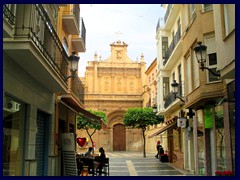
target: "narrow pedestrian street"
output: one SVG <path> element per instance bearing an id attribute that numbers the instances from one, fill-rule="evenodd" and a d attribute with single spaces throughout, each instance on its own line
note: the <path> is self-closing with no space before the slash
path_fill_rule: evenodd
<path id="1" fill-rule="evenodd" d="M 191 175 L 187 172 L 185 172 L 177 169 L 172 166 L 171 163 L 163 163 L 154 157 L 156 155 L 152 153 L 148 153 L 146 158 L 143 158 L 143 153 L 141 152 L 134 152 L 116 151 L 114 152 L 107 152 L 106 154 L 108 158 L 109 156 L 110 168 L 110 176 L 182 176 Z"/>
<path id="2" fill-rule="evenodd" d="M 2 155 L 3 176 L 60 176 L 121 176 L 137 176 L 174 176 L 236 176 L 240 172 L 236 168 L 236 133 L 235 82 L 235 8 L 238 4 L 123 4 L 52 4 L 3 4 L 3 82 L 2 96 L 3 114 L 2 127 L 3 142 Z M 146 150 L 146 157 L 143 157 L 143 150 Z M 160 159 L 156 158 L 159 153 Z"/>

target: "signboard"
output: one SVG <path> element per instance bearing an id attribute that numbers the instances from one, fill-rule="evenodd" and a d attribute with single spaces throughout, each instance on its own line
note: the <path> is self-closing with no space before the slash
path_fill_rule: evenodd
<path id="1" fill-rule="evenodd" d="M 182 117 L 179 117 L 177 121 L 177 126 L 182 128 L 186 128 L 186 123 L 187 119 Z"/>
<path id="2" fill-rule="evenodd" d="M 212 106 L 208 106 L 210 105 L 206 106 L 205 105 L 204 112 L 204 127 L 205 129 L 209 129 L 213 128 L 213 119 Z"/>
<path id="3" fill-rule="evenodd" d="M 64 176 L 76 176 L 78 175 L 77 172 L 76 155 L 75 146 L 75 138 L 73 133 L 64 133 L 61 135 L 62 151 L 63 164 L 64 170 Z"/>

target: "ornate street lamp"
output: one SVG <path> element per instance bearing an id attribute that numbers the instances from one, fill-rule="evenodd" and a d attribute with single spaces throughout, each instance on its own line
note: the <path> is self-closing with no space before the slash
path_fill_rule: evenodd
<path id="1" fill-rule="evenodd" d="M 72 77 L 73 79 L 76 75 L 76 72 L 78 68 L 78 64 L 80 57 L 79 58 L 76 54 L 76 52 L 72 52 L 72 54 L 73 55 L 69 56 L 68 60 L 70 64 L 70 67 L 71 75 L 65 78 L 66 81 L 67 79 Z"/>
<path id="2" fill-rule="evenodd" d="M 154 113 L 156 114 L 157 112 L 157 107 L 155 103 L 152 108 Z"/>
<path id="3" fill-rule="evenodd" d="M 183 102 L 185 102 L 181 97 L 177 96 L 179 87 L 179 85 L 176 81 L 175 79 L 171 85 L 173 90 L 172 92 L 174 95 L 175 99 L 178 98 Z"/>
<path id="4" fill-rule="evenodd" d="M 200 68 L 203 72 L 205 68 L 206 69 L 210 71 L 214 76 L 216 76 L 220 77 L 220 74 L 213 71 L 209 68 L 204 66 L 204 65 L 206 61 L 207 56 L 206 49 L 207 51 L 207 46 L 203 45 L 202 46 L 202 42 L 197 42 L 197 46 L 194 49 L 195 53 L 198 63 L 200 63 L 201 67 L 200 65 Z"/>

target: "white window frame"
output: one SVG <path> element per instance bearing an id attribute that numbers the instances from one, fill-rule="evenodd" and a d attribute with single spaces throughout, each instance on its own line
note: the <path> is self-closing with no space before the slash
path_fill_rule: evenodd
<path id="1" fill-rule="evenodd" d="M 64 49 L 68 56 L 69 56 L 69 52 L 68 54 L 69 49 L 68 45 L 67 40 L 64 36 L 63 39 L 62 44 Z"/>
<path id="2" fill-rule="evenodd" d="M 232 12 L 228 12 L 228 10 L 227 6 L 229 6 L 232 4 L 226 4 L 222 5 L 224 6 L 224 18 L 225 32 L 225 36 L 227 36 L 235 29 L 235 22 L 234 25 L 233 27 L 229 27 L 229 13 L 230 13 Z M 235 16 L 233 16 L 234 19 L 234 23 L 235 21 Z"/>
<path id="3" fill-rule="evenodd" d="M 203 4 L 202 7 L 202 12 L 206 12 L 214 10 L 213 9 L 213 5 L 211 4 Z M 207 6 L 206 7 L 206 5 L 207 5 Z"/>
<path id="4" fill-rule="evenodd" d="M 207 52 L 206 67 L 208 67 L 210 69 L 217 69 L 218 67 L 217 53 L 216 49 L 211 51 L 208 47 Z M 216 64 L 212 65 L 209 64 L 209 54 L 213 54 L 216 53 L 216 60 L 217 60 Z M 212 73 L 211 72 L 207 70 L 207 83 L 213 83 L 218 82 L 221 80 L 217 78 L 217 77 L 216 75 L 216 80 L 214 80 L 210 81 L 210 74 L 208 73 Z M 215 36 L 213 35 L 208 35 L 210 36 L 206 36 L 205 39 L 204 37 L 206 46 L 208 46 L 207 41 L 208 38 L 215 38 Z M 215 40 L 214 41 L 215 43 Z M 215 45 L 216 47 L 216 44 Z"/>

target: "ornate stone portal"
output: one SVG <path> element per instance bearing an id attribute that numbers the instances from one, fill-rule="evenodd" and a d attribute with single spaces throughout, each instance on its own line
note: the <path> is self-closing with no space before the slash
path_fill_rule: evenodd
<path id="1" fill-rule="evenodd" d="M 137 129 L 132 129 L 124 126 L 123 121 L 125 113 L 129 107 L 142 107 L 142 97 L 143 87 L 145 80 L 145 74 L 146 66 L 143 55 L 141 55 L 141 62 L 131 60 L 127 55 L 127 44 L 120 41 L 118 41 L 111 44 L 111 54 L 109 58 L 105 60 L 98 59 L 97 52 L 94 56 L 94 61 L 89 61 L 86 69 L 85 78 L 85 108 L 97 111 L 104 111 L 107 116 L 107 127 L 105 130 L 101 130 L 94 134 L 93 139 L 96 144 L 96 148 L 103 147 L 108 151 L 141 151 L 143 142 L 142 137 L 141 130 Z M 81 136 L 85 136 L 82 133 Z"/>

